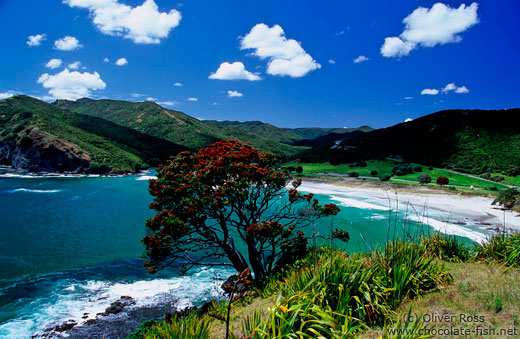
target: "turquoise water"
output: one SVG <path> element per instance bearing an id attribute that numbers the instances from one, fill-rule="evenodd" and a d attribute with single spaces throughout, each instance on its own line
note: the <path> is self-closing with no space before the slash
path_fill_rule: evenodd
<path id="1" fill-rule="evenodd" d="M 164 271 L 152 277 L 143 269 L 141 256 L 143 249 L 140 239 L 144 233 L 144 221 L 154 213 L 147 208 L 151 200 L 147 190 L 148 182 L 145 177 L 127 176 L 128 177 L 78 178 L 58 177 L 54 178 L 0 177 L 0 338 L 27 338 L 52 324 L 72 318 L 82 322 L 81 316 L 88 311 L 88 318 L 94 318 L 97 312 L 101 312 L 113 301 L 123 295 L 130 295 L 136 299 L 138 306 L 157 305 L 172 296 L 177 306 L 184 306 L 218 297 L 215 276 L 225 278 L 232 272 L 216 269 L 181 277 L 172 271 Z M 349 250 L 364 250 L 385 242 L 394 231 L 389 225 L 390 210 L 364 197 L 347 197 L 332 193 L 316 194 L 321 203 L 334 202 L 341 204 L 341 212 L 332 219 L 321 220 L 315 227 L 321 235 L 328 236 L 330 223 L 349 231 L 352 239 L 345 247 Z M 408 230 L 430 231 L 431 227 L 408 221 Z M 392 225 L 404 212 L 392 213 Z M 401 235 L 404 229 L 400 225 L 395 231 Z"/>

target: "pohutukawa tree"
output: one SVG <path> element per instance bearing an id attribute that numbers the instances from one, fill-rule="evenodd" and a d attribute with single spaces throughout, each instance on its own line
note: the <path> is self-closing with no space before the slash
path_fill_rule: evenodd
<path id="1" fill-rule="evenodd" d="M 312 193 L 303 194 L 296 190 L 302 181 L 292 181 L 292 188 L 287 188 L 292 179 L 288 172 L 278 170 L 275 164 L 275 158 L 272 154 L 258 151 L 247 144 L 234 140 L 223 140 L 202 149 L 197 153 L 184 152 L 170 159 L 166 164 L 157 168 L 157 179 L 150 181 L 149 190 L 154 199 L 150 207 L 159 213 L 146 221 L 148 234 L 142 239 L 149 259 L 145 264 L 151 274 L 165 266 L 177 266 L 188 269 L 196 265 L 230 265 L 240 272 L 248 268 L 253 271 L 256 279 L 260 279 L 273 271 L 278 263 L 284 262 L 298 244 L 306 244 L 306 238 L 301 229 L 318 218 L 338 214 L 339 208 L 334 204 L 320 205 Z"/>

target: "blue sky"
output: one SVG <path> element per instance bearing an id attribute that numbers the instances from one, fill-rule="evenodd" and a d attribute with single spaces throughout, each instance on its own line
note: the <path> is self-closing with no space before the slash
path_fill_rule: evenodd
<path id="1" fill-rule="evenodd" d="M 194 1 L 180 2 L 161 0 L 66 0 L 31 1 L 0 0 L 0 25 L 2 29 L 0 61 L 0 99 L 19 92 L 49 101 L 59 98 L 74 99 L 83 96 L 139 101 L 151 100 L 202 119 L 236 120 L 259 120 L 283 127 L 352 127 L 366 124 L 376 127 L 383 127 L 444 109 L 457 108 L 495 109 L 520 107 L 520 42 L 520 3 L 516 0 L 466 2 L 462 1 L 329 1 Z"/>

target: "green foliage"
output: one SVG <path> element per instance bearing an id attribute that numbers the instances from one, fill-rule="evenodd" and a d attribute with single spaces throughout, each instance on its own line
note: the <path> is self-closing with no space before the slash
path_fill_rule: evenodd
<path id="1" fill-rule="evenodd" d="M 492 204 L 495 205 L 497 204 L 502 206 L 507 209 L 511 209 L 516 205 L 519 203 L 520 196 L 520 192 L 516 189 L 510 188 L 510 189 L 500 192 L 500 193 L 496 199 L 494 200 Z"/>
<path id="2" fill-rule="evenodd" d="M 391 328 L 389 324 L 385 324 L 383 335 L 379 338 L 384 339 L 421 339 L 430 338 L 430 335 L 422 334 L 427 327 L 424 323 L 423 317 L 417 317 L 411 314 L 411 308 L 408 312 L 404 317 L 399 317 L 397 322 Z"/>
<path id="3" fill-rule="evenodd" d="M 373 170 L 370 172 L 370 176 L 374 177 L 378 175 L 378 171 L 377 170 Z"/>
<path id="4" fill-rule="evenodd" d="M 509 267 L 515 267 L 520 266 L 520 233 L 514 233 L 512 234 L 500 234 L 494 235 L 487 240 L 489 241 L 476 245 L 474 252 L 474 256 L 475 260 L 490 262 L 494 261 Z"/>
<path id="5" fill-rule="evenodd" d="M 144 336 L 145 332 L 153 326 L 159 323 L 155 320 L 145 320 L 139 327 L 139 328 L 127 336 L 126 339 L 144 339 Z"/>
<path id="6" fill-rule="evenodd" d="M 146 339 L 207 339 L 210 333 L 210 319 L 206 317 L 200 317 L 192 311 L 188 316 L 176 316 L 169 321 L 156 323 L 144 332 L 143 338 Z"/>
<path id="7" fill-rule="evenodd" d="M 441 260 L 452 262 L 465 262 L 471 258 L 470 248 L 458 237 L 437 232 L 430 236 L 423 236 L 420 242 L 421 250 Z"/>
<path id="8" fill-rule="evenodd" d="M 421 185 L 428 184 L 431 182 L 432 178 L 427 174 L 422 174 L 417 177 L 417 179 L 420 183 Z"/>

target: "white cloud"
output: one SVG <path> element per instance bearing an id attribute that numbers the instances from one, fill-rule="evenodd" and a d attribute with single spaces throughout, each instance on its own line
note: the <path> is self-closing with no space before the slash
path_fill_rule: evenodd
<path id="1" fill-rule="evenodd" d="M 419 46 L 428 47 L 433 47 L 439 44 L 444 44 L 458 42 L 462 40 L 461 36 L 457 34 L 464 32 L 472 26 L 478 23 L 478 17 L 477 13 L 478 7 L 478 3 L 473 3 L 469 6 L 463 4 L 456 8 L 452 8 L 442 3 L 436 3 L 430 8 L 418 7 L 402 21 L 406 25 L 404 30 L 399 37 L 387 37 L 381 49 L 381 54 L 386 57 L 399 57 L 407 55 Z"/>
<path id="2" fill-rule="evenodd" d="M 340 36 L 345 34 L 345 31 L 343 30 L 341 31 L 340 31 L 336 33 L 335 32 L 335 36 Z"/>
<path id="3" fill-rule="evenodd" d="M 182 83 L 178 82 L 177 82 L 173 84 L 173 85 L 177 87 L 181 87 L 184 85 Z"/>
<path id="4" fill-rule="evenodd" d="M 408 96 L 403 98 L 405 99 L 403 100 L 410 100 L 414 99 L 414 97 Z"/>
<path id="5" fill-rule="evenodd" d="M 469 89 L 467 87 L 463 86 L 459 87 L 455 90 L 455 94 L 456 93 L 460 94 L 469 93 Z"/>
<path id="6" fill-rule="evenodd" d="M 119 0 L 62 0 L 71 7 L 75 7 L 84 8 L 89 10 L 94 24 L 103 34 L 114 36 L 121 36 L 134 42 L 140 44 L 159 44 L 163 38 L 167 38 L 171 30 L 179 25 L 181 18 L 181 14 L 177 10 L 173 9 L 168 12 L 160 12 L 158 7 L 154 0 L 145 0 L 140 6 L 134 7 L 119 3 Z"/>
<path id="7" fill-rule="evenodd" d="M 175 106 L 179 103 L 176 101 L 163 101 L 161 102 L 157 102 L 157 104 L 164 106 Z"/>
<path id="8" fill-rule="evenodd" d="M 81 62 L 79 61 L 75 61 L 77 62 L 74 62 L 68 65 L 68 68 L 72 70 L 77 70 L 81 66 Z"/>
<path id="9" fill-rule="evenodd" d="M 219 104 L 217 102 L 213 102 L 214 107 L 215 106 Z"/>
<path id="10" fill-rule="evenodd" d="M 243 97 L 243 94 L 237 91 L 228 90 L 227 92 L 229 97 Z"/>
<path id="11" fill-rule="evenodd" d="M 40 34 L 28 36 L 27 44 L 29 47 L 33 47 L 41 45 L 42 42 L 46 40 L 46 35 L 47 34 L 43 33 L 41 34 Z"/>
<path id="12" fill-rule="evenodd" d="M 408 118 L 403 122 L 410 122 L 414 120 L 410 118 Z"/>
<path id="13" fill-rule="evenodd" d="M 64 51 L 72 51 L 80 48 L 83 47 L 79 42 L 80 41 L 76 38 L 71 36 L 65 36 L 64 38 L 57 40 L 56 40 L 54 45 L 56 49 Z"/>
<path id="14" fill-rule="evenodd" d="M 10 90 L 6 92 L 0 92 L 0 100 L 1 100 L 17 95 L 21 93 L 19 93 L 14 91 L 10 91 Z"/>
<path id="15" fill-rule="evenodd" d="M 128 62 L 126 58 L 120 58 L 114 63 L 118 66 L 123 66 L 128 64 Z"/>
<path id="16" fill-rule="evenodd" d="M 144 94 L 134 93 L 130 95 L 134 98 L 139 98 L 145 96 Z"/>
<path id="17" fill-rule="evenodd" d="M 423 89 L 420 94 L 423 95 L 437 95 L 439 92 L 439 90 L 437 89 Z"/>
<path id="18" fill-rule="evenodd" d="M 109 63 L 110 61 L 110 59 L 109 58 L 105 57 L 103 61 L 105 63 Z"/>
<path id="19" fill-rule="evenodd" d="M 75 100 L 81 98 L 90 96 L 92 90 L 101 90 L 106 88 L 106 85 L 97 72 L 91 73 L 86 72 L 82 73 L 75 71 L 71 72 L 65 68 L 62 72 L 52 75 L 46 73 L 40 76 L 38 83 L 42 84 L 44 88 L 48 88 L 50 95 L 57 99 L 64 99 Z"/>
<path id="20" fill-rule="evenodd" d="M 198 100 L 198 98 L 192 97 L 191 97 L 186 100 L 193 102 L 197 102 Z"/>
<path id="21" fill-rule="evenodd" d="M 52 69 L 55 69 L 61 66 L 63 60 L 54 58 L 54 59 L 49 60 L 46 64 L 45 67 Z"/>
<path id="22" fill-rule="evenodd" d="M 459 94 L 465 93 L 469 93 L 469 89 L 465 86 L 458 86 L 453 83 L 451 83 L 447 85 L 442 89 L 442 92 L 446 94 L 452 91 Z"/>
<path id="23" fill-rule="evenodd" d="M 254 81 L 261 80 L 261 77 L 246 70 L 244 64 L 241 62 L 236 62 L 232 63 L 224 62 L 219 67 L 216 72 L 212 73 L 209 77 L 209 79 L 228 80 L 245 80 Z"/>
<path id="24" fill-rule="evenodd" d="M 332 59 L 330 59 L 328 60 L 329 64 L 336 64 L 336 61 Z"/>
<path id="25" fill-rule="evenodd" d="M 145 101 L 150 101 L 154 102 L 158 100 L 157 98 L 149 97 L 145 99 L 147 100 Z"/>
<path id="26" fill-rule="evenodd" d="M 297 77 L 301 77 L 314 70 L 321 68 L 321 65 L 314 60 L 301 46 L 300 42 L 293 39 L 287 39 L 283 30 L 278 24 L 270 28 L 266 25 L 261 23 L 254 26 L 248 34 L 241 39 L 241 49 L 254 49 L 253 54 L 263 59 L 269 58 L 267 73 L 273 75 Z"/>
<path id="27" fill-rule="evenodd" d="M 352 61 L 355 63 L 361 63 L 369 60 L 370 59 L 365 56 L 361 55 L 359 56 L 355 59 Z"/>

